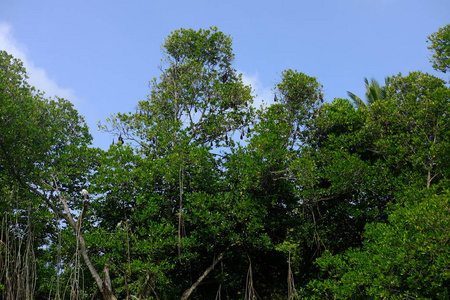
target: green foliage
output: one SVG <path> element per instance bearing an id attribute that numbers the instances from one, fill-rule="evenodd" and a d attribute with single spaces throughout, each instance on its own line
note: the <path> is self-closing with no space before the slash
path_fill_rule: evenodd
<path id="1" fill-rule="evenodd" d="M 430 42 L 432 44 L 427 48 L 433 51 L 433 55 L 430 61 L 433 65 L 434 69 L 445 73 L 449 70 L 450 66 L 450 23 L 429 36 L 427 42 Z"/>
<path id="2" fill-rule="evenodd" d="M 277 91 L 276 95 L 279 94 L 279 101 L 283 104 L 293 117 L 291 123 L 297 122 L 301 125 L 305 125 L 308 120 L 312 117 L 314 111 L 323 101 L 322 85 L 317 80 L 315 77 L 311 77 L 300 72 L 291 70 L 287 70 L 282 73 L 282 82 L 276 85 Z"/>
<path id="3" fill-rule="evenodd" d="M 62 193 L 73 198 L 69 206 L 74 210 L 79 209 L 81 200 L 78 193 L 87 183 L 87 177 L 97 163 L 92 159 L 96 151 L 87 147 L 92 139 L 84 122 L 69 101 L 58 98 L 53 100 L 44 98 L 44 94 L 36 90 L 27 83 L 26 72 L 21 62 L 2 50 L 0 56 L 0 186 L 2 193 L 0 200 L 2 224 L 1 250 L 6 262 L 5 271 L 0 278 L 1 282 L 5 285 L 6 293 L 17 291 L 16 297 L 28 297 L 34 290 L 37 295 L 47 295 L 55 291 L 55 286 L 48 283 L 55 280 L 61 270 L 52 246 L 57 244 L 57 227 L 61 226 L 55 215 L 61 206 L 56 195 Z M 46 274 L 45 278 L 38 276 L 35 284 L 28 280 L 37 274 Z M 23 257 L 23 260 L 15 260 L 14 257 Z M 17 282 L 10 278 L 21 278 Z"/>
<path id="4" fill-rule="evenodd" d="M 85 174 L 93 167 L 93 162 L 85 158 L 89 153 L 87 146 L 92 139 L 82 117 L 80 117 L 69 101 L 59 98 L 55 100 L 45 99 L 43 94 L 37 91 L 26 82 L 26 74 L 21 63 L 2 51 L 1 56 L 1 111 L 0 127 L 2 132 L 0 139 L 1 146 L 0 167 L 7 172 L 11 179 L 17 181 L 23 185 L 32 185 L 47 190 L 54 185 L 55 181 L 61 183 L 61 191 L 74 194 L 79 192 L 86 182 Z"/>
<path id="5" fill-rule="evenodd" d="M 347 93 L 350 98 L 357 107 L 362 106 L 362 107 L 366 107 L 366 106 L 370 107 L 371 104 L 378 100 L 381 100 L 386 98 L 386 94 L 385 87 L 381 87 L 377 80 L 373 78 L 370 81 L 366 78 L 364 78 L 365 85 L 366 89 L 366 103 L 359 97 L 351 92 L 348 91 Z M 388 85 L 390 81 L 390 77 L 386 77 L 385 82 L 386 86 Z"/>
<path id="6" fill-rule="evenodd" d="M 100 223 L 106 230 L 113 230 L 120 219 L 127 224 L 131 237 L 137 237 L 128 241 L 129 254 L 114 247 L 114 253 L 122 253 L 114 262 L 117 269 L 129 268 L 129 286 L 145 281 L 145 277 L 153 278 L 146 288 L 159 297 L 172 297 L 179 294 L 193 283 L 188 278 L 195 279 L 209 266 L 216 255 L 249 238 L 255 230 L 251 225 L 242 234 L 238 228 L 246 228 L 246 222 L 255 210 L 243 211 L 249 205 L 247 201 L 242 204 L 222 181 L 223 161 L 219 156 L 212 153 L 212 146 L 233 148 L 235 144 L 231 137 L 237 132 L 247 132 L 252 113 L 251 87 L 243 85 L 242 78 L 231 66 L 233 58 L 230 38 L 214 28 L 207 30 L 176 30 L 166 40 L 163 48 L 167 56 L 164 61 L 167 65 L 159 79 L 151 82 L 151 93 L 146 101 L 139 101 L 136 114 L 119 114 L 111 119 L 112 130 L 138 144 L 135 150 L 125 145 L 119 144 L 111 147 L 95 181 L 99 192 L 105 195 L 99 199 L 96 215 L 101 219 Z M 210 293 L 219 283 L 214 282 L 213 287 L 206 286 L 200 293 Z M 119 210 L 102 210 L 103 207 L 123 208 Z M 140 267 L 130 269 L 127 265 Z M 167 288 L 168 282 L 172 288 Z"/>
<path id="7" fill-rule="evenodd" d="M 422 187 L 429 187 L 432 183 L 448 176 L 449 133 L 448 115 L 450 111 L 450 89 L 446 86 L 444 81 L 428 74 L 417 72 L 412 72 L 407 76 L 394 76 L 386 90 L 388 98 L 373 105 L 371 118 L 368 122 L 368 128 L 376 135 L 375 150 L 382 155 L 384 159 L 388 161 L 398 176 L 405 176 L 406 184 L 417 184 Z"/>
<path id="8" fill-rule="evenodd" d="M 194 299 L 262 297 L 273 299 L 376 299 L 445 299 L 449 297 L 449 162 L 450 153 L 448 121 L 450 90 L 444 81 L 428 74 L 417 72 L 390 77 L 382 88 L 375 80 L 365 80 L 367 104 L 349 92 L 350 98 L 323 103 L 322 85 L 315 78 L 294 70 L 285 70 L 274 90 L 275 104 L 253 110 L 251 89 L 233 67 L 232 38 L 212 27 L 205 30 L 180 29 L 172 32 L 163 45 L 164 55 L 160 78 L 152 79 L 148 99 L 137 103 L 136 112 L 113 115 L 102 129 L 117 136 L 119 140 L 106 151 L 89 148 L 91 138 L 83 119 L 67 100 L 47 98 L 26 83 L 26 73 L 20 62 L 4 52 L 0 53 L 0 205 L 2 227 L 0 237 L 0 295 L 10 295 L 15 286 L 26 285 L 28 289 L 15 289 L 15 298 L 33 294 L 36 298 L 92 298 L 110 277 L 116 298 L 171 299 L 189 296 Z M 440 31 L 430 37 L 434 48 L 445 39 Z M 88 188 L 90 201 L 79 196 L 81 188 Z M 39 274 L 35 286 L 29 281 L 33 274 Z"/>
<path id="9" fill-rule="evenodd" d="M 370 221 L 385 218 L 383 211 L 387 202 L 393 198 L 390 189 L 390 183 L 385 181 L 385 173 L 378 173 L 384 166 L 379 163 L 377 155 L 370 151 L 370 145 L 371 136 L 365 129 L 367 118 L 367 110 L 363 108 L 356 110 L 350 101 L 343 99 L 336 99 L 331 103 L 325 104 L 316 112 L 316 116 L 309 128 L 308 140 L 296 156 L 292 157 L 288 165 L 289 172 L 298 200 L 292 211 L 296 217 L 296 224 L 290 229 L 288 238 L 284 244 L 291 254 L 292 266 L 294 270 L 309 270 L 298 274 L 296 282 L 306 283 L 316 271 L 313 262 L 325 250 L 339 253 L 350 247 L 358 247 L 361 243 L 361 236 L 365 224 Z"/>
<path id="10" fill-rule="evenodd" d="M 220 32 L 214 27 L 209 30 L 201 30 L 197 31 L 181 29 L 173 32 L 166 41 L 163 47 L 167 56 L 164 62 L 168 64 L 167 68 L 163 70 L 159 80 L 153 79 L 150 84 L 152 89 L 147 101 L 139 101 L 136 113 L 132 115 L 120 114 L 111 120 L 112 129 L 122 132 L 126 137 L 139 142 L 146 155 L 150 149 L 153 155 L 162 156 L 178 145 L 182 147 L 188 144 L 210 146 L 231 146 L 231 135 L 237 130 L 244 131 L 250 120 L 252 109 L 250 105 L 252 101 L 251 88 L 243 84 L 241 74 L 237 74 L 231 65 L 233 58 L 231 43 L 231 38 Z"/>
<path id="11" fill-rule="evenodd" d="M 397 205 L 391 212 L 388 223 L 374 223 L 366 226 L 364 246 L 361 250 L 350 250 L 341 255 L 332 255 L 328 253 L 316 261 L 320 268 L 326 275 L 325 280 L 315 280 L 310 283 L 307 290 L 314 294 L 307 298 L 316 299 L 402 299 L 410 298 L 421 299 L 448 299 L 450 292 L 448 288 L 450 281 L 450 274 L 448 268 L 450 257 L 449 233 L 450 227 L 450 195 L 448 190 L 442 194 L 434 194 L 430 191 L 424 191 L 420 193 L 407 193 L 401 205 Z"/>

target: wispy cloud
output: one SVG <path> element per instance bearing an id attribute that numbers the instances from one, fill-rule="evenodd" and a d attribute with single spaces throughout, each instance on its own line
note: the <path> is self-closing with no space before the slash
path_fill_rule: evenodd
<path id="1" fill-rule="evenodd" d="M 241 71 L 244 84 L 251 85 L 254 92 L 254 101 L 253 106 L 258 109 L 262 106 L 260 105 L 266 106 L 269 104 L 273 103 L 273 96 L 274 98 L 273 91 L 268 87 L 264 86 L 259 77 L 259 73 L 249 74 Z"/>
<path id="2" fill-rule="evenodd" d="M 57 82 L 49 77 L 45 69 L 36 66 L 27 56 L 27 50 L 25 46 L 17 41 L 13 35 L 12 31 L 12 27 L 9 23 L 0 22 L 0 49 L 5 51 L 22 61 L 29 77 L 28 81 L 31 85 L 44 92 L 45 92 L 46 96 L 51 97 L 58 96 L 67 99 L 75 104 L 81 104 L 82 100 L 76 96 L 74 90 L 69 88 L 64 88 L 58 85 Z"/>

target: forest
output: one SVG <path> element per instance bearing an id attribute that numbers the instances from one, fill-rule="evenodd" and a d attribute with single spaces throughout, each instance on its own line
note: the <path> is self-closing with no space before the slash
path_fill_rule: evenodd
<path id="1" fill-rule="evenodd" d="M 388 76 L 382 84 L 373 79 L 365 79 L 366 95 L 356 95 L 349 91 L 347 99 L 324 100 L 323 88 L 318 79 L 295 70 L 284 70 L 273 90 L 274 104 L 255 108 L 253 91 L 233 66 L 232 38 L 215 28 L 174 30 L 162 43 L 164 55 L 160 76 L 151 80 L 148 99 L 136 102 L 136 111 L 114 115 L 98 124 L 101 130 L 116 137 L 108 150 L 93 147 L 88 126 L 69 100 L 48 97 L 27 82 L 27 73 L 21 61 L 0 50 L 0 299 L 246 299 L 450 299 L 450 86 L 445 77 L 450 68 L 450 24 L 429 35 L 430 62 L 443 78 L 418 71 Z"/>

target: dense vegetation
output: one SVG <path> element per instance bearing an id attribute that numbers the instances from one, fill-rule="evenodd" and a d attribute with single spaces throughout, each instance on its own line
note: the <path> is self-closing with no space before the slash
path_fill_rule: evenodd
<path id="1" fill-rule="evenodd" d="M 0 299 L 224 299 L 450 299 L 450 294 L 450 150 L 449 139 L 450 89 L 444 80 L 422 72 L 394 75 L 386 79 L 385 86 L 366 79 L 366 100 L 349 92 L 349 99 L 337 99 L 324 104 L 321 84 L 315 78 L 293 70 L 285 70 L 274 90 L 275 104 L 260 108 L 252 107 L 252 90 L 232 66 L 233 57 L 231 38 L 214 28 L 198 31 L 181 29 L 173 32 L 164 42 L 165 58 L 160 77 L 151 81 L 151 91 L 147 100 L 138 102 L 135 113 L 116 114 L 100 128 L 116 135 L 116 142 L 106 151 L 90 147 L 92 139 L 84 120 L 67 100 L 46 98 L 27 83 L 26 72 L 20 61 L 3 51 L 0 54 Z M 449 69 L 450 24 L 429 36 L 433 67 L 444 72 Z M 90 197 L 80 191 L 89 190 Z"/>

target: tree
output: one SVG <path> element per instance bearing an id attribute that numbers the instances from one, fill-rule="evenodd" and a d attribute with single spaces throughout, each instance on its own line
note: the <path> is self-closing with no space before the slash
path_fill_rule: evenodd
<path id="1" fill-rule="evenodd" d="M 37 229 L 43 230 L 38 224 L 41 218 L 56 226 L 69 226 L 73 231 L 77 242 L 76 253 L 81 255 L 104 299 L 115 299 L 109 282 L 102 279 L 90 260 L 82 230 L 82 220 L 88 207 L 78 193 L 87 183 L 87 177 L 96 167 L 96 150 L 87 148 L 92 139 L 83 120 L 74 109 L 72 104 L 66 100 L 59 98 L 52 100 L 45 99 L 43 94 L 28 85 L 23 64 L 2 50 L 0 56 L 0 107 L 1 111 L 0 126 L 0 165 L 2 184 L 2 190 L 9 190 L 14 199 L 21 194 L 24 198 L 17 206 L 7 202 L 6 220 L 15 214 L 25 218 L 24 227 L 15 237 L 28 236 L 29 240 L 41 235 L 50 240 L 32 241 L 26 243 L 30 246 L 49 246 L 56 242 L 50 232 L 36 232 Z M 45 266 L 57 265 L 52 274 L 58 276 L 63 271 L 59 269 L 59 262 L 41 262 Z M 57 218 L 48 215 L 48 209 L 55 214 Z M 29 289 L 26 296 L 30 297 L 33 291 Z M 14 189 L 19 189 L 19 193 L 15 196 Z M 65 220 L 63 225 L 56 220 Z M 6 274 L 6 285 L 8 285 L 8 274 Z M 20 291 L 21 286 L 14 287 Z M 34 211 L 38 212 L 35 219 Z M 5 253 L 11 253 L 8 248 Z M 73 290 L 79 290 L 77 285 Z M 78 218 L 74 217 L 79 213 Z"/>
<path id="2" fill-rule="evenodd" d="M 296 155 L 292 155 L 287 169 L 299 199 L 297 207 L 292 212 L 297 215 L 299 225 L 292 228 L 284 247 L 290 251 L 293 270 L 301 269 L 304 277 L 297 277 L 296 282 L 308 281 L 308 276 L 314 276 L 315 269 L 305 257 L 318 257 L 326 250 L 334 254 L 342 253 L 349 248 L 357 248 L 361 246 L 365 225 L 372 222 L 383 222 L 387 220 L 386 207 L 391 203 L 399 201 L 396 195 L 406 189 L 422 189 L 441 184 L 448 176 L 448 131 L 447 123 L 449 91 L 442 80 L 432 76 L 418 72 L 412 72 L 407 76 L 393 76 L 388 84 L 384 89 L 385 97 L 372 103 L 369 110 L 360 106 L 355 108 L 348 100 L 336 99 L 331 103 L 327 103 L 315 111 L 315 117 L 307 127 L 307 139 Z M 311 244 L 315 245 L 313 253 L 310 254 Z M 309 274 L 305 273 L 304 269 L 311 270 Z"/>
<path id="3" fill-rule="evenodd" d="M 54 298 L 59 299 L 101 298 L 106 299 L 202 299 L 309 298 L 314 299 L 421 298 L 444 299 L 449 297 L 449 181 L 450 151 L 448 122 L 450 90 L 443 80 L 422 72 L 393 75 L 382 88 L 375 80 L 365 80 L 367 104 L 353 94 L 353 101 L 339 98 L 324 104 L 322 86 L 316 78 L 293 70 L 282 71 L 281 81 L 275 85 L 275 104 L 253 110 L 251 90 L 234 68 L 231 38 L 214 28 L 203 30 L 181 29 L 172 32 L 163 44 L 164 58 L 160 77 L 151 81 L 149 98 L 138 102 L 135 113 L 120 113 L 111 117 L 103 129 L 114 134 L 119 140 L 106 151 L 90 148 L 91 137 L 83 119 L 66 99 L 48 99 L 28 84 L 23 66 L 4 51 L 0 53 L 0 297 L 6 299 Z"/>
<path id="4" fill-rule="evenodd" d="M 292 262 L 295 268 L 301 265 L 294 260 L 300 258 L 295 254 L 300 253 L 298 244 L 302 244 L 309 250 L 314 243 L 308 236 L 295 234 L 297 228 L 305 228 L 305 219 L 311 220 L 304 215 L 300 215 L 299 211 L 306 210 L 310 213 L 309 207 L 303 206 L 299 209 L 302 200 L 292 166 L 294 160 L 299 156 L 303 148 L 310 142 L 311 125 L 318 116 L 319 109 L 323 101 L 322 85 L 315 78 L 293 70 L 287 70 L 282 73 L 281 81 L 276 85 L 275 96 L 276 102 L 272 105 L 257 112 L 258 117 L 247 145 L 235 153 L 231 158 L 227 176 L 235 182 L 235 189 L 248 197 L 249 206 L 255 206 L 255 212 L 252 218 L 255 232 L 266 232 L 267 240 L 266 245 L 251 253 L 252 257 L 253 276 L 257 282 L 254 286 L 256 290 L 272 297 L 279 297 L 284 294 L 286 285 L 292 286 L 292 280 L 286 282 Z M 311 275 L 308 271 L 305 262 L 302 266 L 303 274 Z M 276 278 L 271 280 L 272 285 L 262 279 L 267 277 Z M 268 261 L 268 256 L 273 260 L 271 264 L 264 264 L 263 260 Z M 291 288 L 290 297 L 294 294 L 295 288 Z M 308 252 L 304 257 L 312 255 Z"/>
<path id="5" fill-rule="evenodd" d="M 433 184 L 448 176 L 449 125 L 447 119 L 449 112 L 450 89 L 446 86 L 444 81 L 428 74 L 419 72 L 412 72 L 405 76 L 400 75 L 392 77 L 391 84 L 386 88 L 387 100 L 377 102 L 372 108 L 372 112 L 367 123 L 367 129 L 374 134 L 374 151 L 382 155 L 384 160 L 389 161 L 389 168 L 395 173 L 398 178 L 403 178 L 408 186 L 415 185 L 428 188 Z"/>
<path id="6" fill-rule="evenodd" d="M 321 269 L 328 276 L 323 280 L 314 280 L 308 285 L 309 297 L 305 295 L 307 299 L 402 299 L 410 298 L 421 299 L 448 299 L 450 292 L 448 288 L 450 281 L 450 274 L 448 270 L 448 263 L 450 259 L 449 233 L 450 227 L 450 195 L 448 190 L 437 194 L 428 190 L 420 192 L 407 192 L 401 204 L 397 205 L 391 212 L 388 223 L 375 223 L 366 226 L 364 246 L 361 250 L 348 250 L 345 254 L 332 256 L 328 253 L 316 261 Z"/>
<path id="7" fill-rule="evenodd" d="M 125 259 L 126 253 L 122 252 L 114 267 L 120 270 L 125 268 L 124 264 L 139 265 L 127 279 L 129 286 L 143 281 L 148 283 L 148 291 L 156 297 L 172 297 L 182 294 L 186 297 L 197 289 L 198 282 L 190 278 L 205 278 L 217 262 L 214 257 L 224 258 L 225 253 L 238 241 L 226 225 L 232 226 L 227 209 L 228 189 L 221 182 L 223 163 L 220 155 L 213 153 L 213 146 L 228 148 L 235 146 L 232 136 L 237 132 L 242 134 L 247 131 L 252 115 L 251 88 L 243 84 L 241 75 L 232 68 L 233 55 L 231 45 L 231 38 L 214 28 L 206 30 L 179 29 L 173 32 L 165 41 L 163 48 L 167 56 L 164 60 L 167 66 L 162 72 L 159 80 L 155 79 L 151 82 L 151 92 L 147 100 L 138 102 L 136 114 L 119 114 L 111 119 L 110 128 L 104 127 L 137 144 L 134 153 L 127 145 L 116 145 L 110 149 L 108 161 L 97 176 L 98 191 L 106 195 L 99 199 L 101 206 L 113 207 L 118 203 L 126 209 L 119 211 L 97 211 L 103 225 L 111 231 L 121 219 L 137 239 L 130 239 L 129 244 L 132 253 L 137 253 Z M 209 287 L 203 287 L 206 293 L 211 292 Z M 171 288 L 166 287 L 169 281 Z"/>
<path id="8" fill-rule="evenodd" d="M 445 73 L 449 70 L 450 66 L 450 23 L 429 36 L 427 42 L 430 42 L 431 44 L 428 49 L 432 50 L 433 54 L 432 59 L 429 61 L 433 64 L 433 68 L 438 71 Z"/>
<path id="9" fill-rule="evenodd" d="M 386 95 L 385 88 L 390 83 L 390 78 L 386 76 L 385 81 L 385 87 L 380 87 L 380 86 L 376 79 L 372 78 L 370 81 L 366 78 L 364 78 L 365 85 L 366 89 L 366 103 L 359 97 L 351 92 L 348 91 L 347 93 L 350 98 L 357 107 L 361 106 L 362 107 L 368 107 L 378 100 L 386 99 Z"/>
<path id="10" fill-rule="evenodd" d="M 302 285 L 315 277 L 317 271 L 313 262 L 327 250 L 333 253 L 340 253 L 351 247 L 361 246 L 361 235 L 367 222 L 386 219 L 384 210 L 387 203 L 392 200 L 395 189 L 389 173 L 383 172 L 384 164 L 379 161 L 379 156 L 371 151 L 371 133 L 365 130 L 368 112 L 365 108 L 356 109 L 348 99 L 336 99 L 331 103 L 326 103 L 316 111 L 316 116 L 308 127 L 308 139 L 288 163 L 288 175 L 294 188 L 297 201 L 291 212 L 297 222 L 289 229 L 289 234 L 282 248 L 291 252 L 291 261 L 296 283 Z"/>
<path id="11" fill-rule="evenodd" d="M 354 110 L 349 102 L 336 101 L 330 105 L 325 104 L 320 118 L 316 119 L 316 137 L 319 137 L 313 157 L 314 164 L 308 160 L 299 162 L 299 170 L 311 170 L 309 178 L 316 179 L 318 190 L 330 195 L 318 209 L 319 216 L 317 224 L 325 223 L 322 235 L 328 238 L 324 247 L 328 253 L 316 261 L 325 275 L 310 282 L 303 297 L 318 298 L 354 299 L 420 297 L 443 299 L 448 296 L 448 290 L 427 288 L 441 282 L 445 286 L 448 279 L 435 276 L 444 270 L 441 261 L 448 261 L 447 229 L 449 220 L 433 210 L 448 211 L 448 137 L 449 89 L 441 79 L 419 72 L 412 72 L 406 76 L 393 76 L 386 90 L 386 98 L 373 103 L 370 110 Z M 436 236 L 427 231 L 419 238 L 413 227 L 420 228 L 427 219 L 440 237 L 440 251 L 439 258 L 422 257 L 415 249 L 428 245 Z M 357 242 L 338 247 L 339 243 L 333 242 L 339 236 L 332 228 L 337 226 L 341 228 L 338 232 L 349 232 L 344 240 Z M 391 207 L 389 220 L 385 218 L 387 207 Z M 432 274 L 430 278 L 423 279 L 420 274 Z M 413 234 L 398 234 L 410 229 Z M 358 234 L 360 239 L 365 238 L 362 245 L 357 241 Z M 337 219 L 331 217 L 339 212 Z M 426 289 L 423 282 L 428 282 Z M 417 241 L 419 245 L 411 246 Z M 421 196 L 424 200 L 418 203 Z"/>

